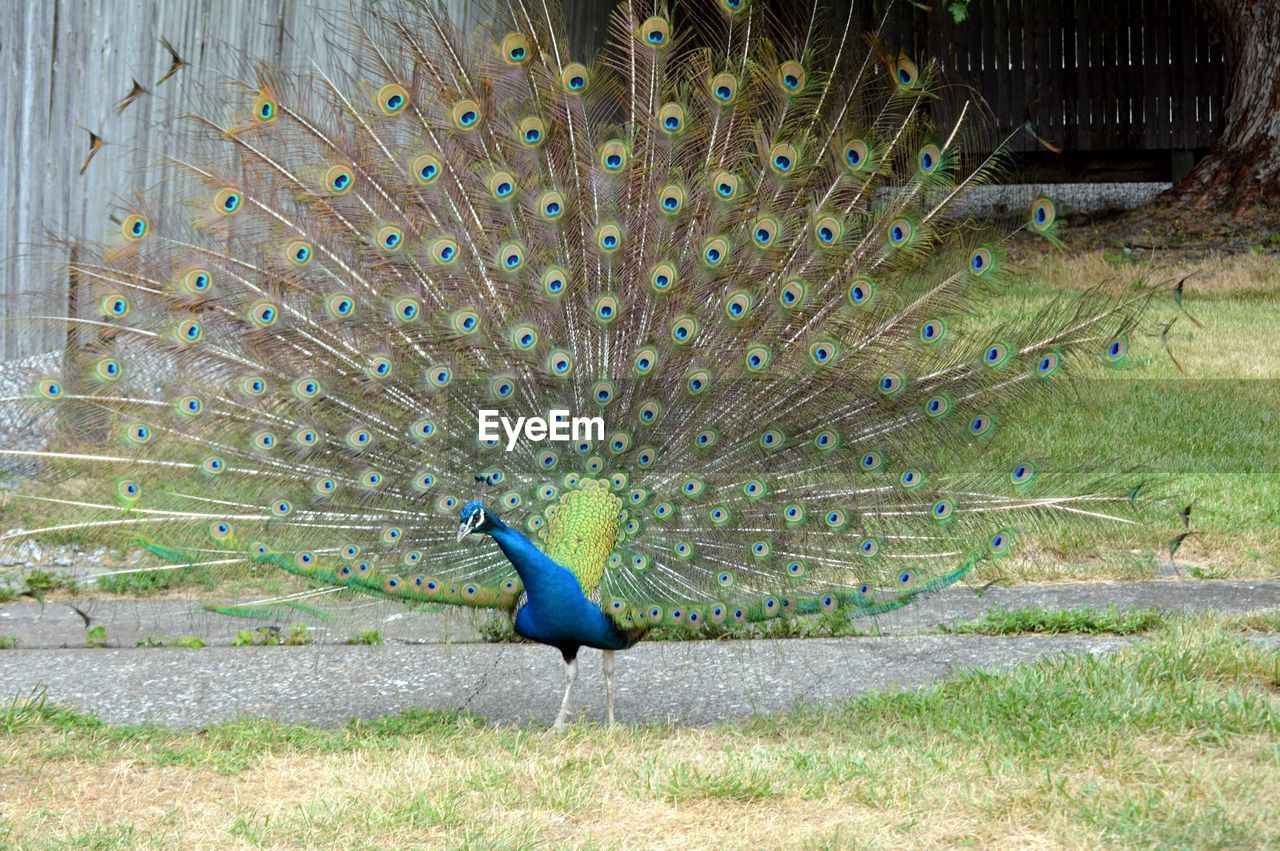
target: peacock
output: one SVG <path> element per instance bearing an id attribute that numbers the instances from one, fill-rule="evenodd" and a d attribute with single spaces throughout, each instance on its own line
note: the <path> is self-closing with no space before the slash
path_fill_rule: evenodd
<path id="1" fill-rule="evenodd" d="M 174 134 L 164 181 L 179 200 L 160 208 L 140 191 L 113 210 L 114 231 L 103 244 L 81 245 L 66 270 L 91 297 L 75 314 L 31 317 L 66 324 L 71 343 L 62 368 L 16 400 L 53 432 L 48 445 L 4 446 L 0 455 L 40 464 L 35 483 L 16 496 L 49 507 L 47 526 L 7 534 L 128 532 L 169 567 L 292 574 L 313 593 L 348 592 L 419 606 L 442 604 L 506 611 L 520 637 L 559 649 L 566 667 L 557 729 L 565 726 L 581 648 L 603 650 L 607 721 L 613 723 L 614 656 L 657 629 L 690 631 L 823 612 L 876 616 L 971 576 L 1056 522 L 1135 523 L 1141 499 L 1120 476 L 1055 475 L 1049 456 L 1015 457 L 998 437 L 1038 396 L 1063 393 L 1057 377 L 1083 364 L 1122 364 L 1148 295 L 1092 292 L 994 326 L 987 315 L 1009 283 L 1009 240 L 1030 233 L 1054 244 L 1059 214 L 1042 196 L 1017 223 L 989 224 L 964 213 L 961 201 L 1008 165 L 974 95 L 945 81 L 938 66 L 853 30 L 853 16 L 782 16 L 761 0 L 625 0 L 612 12 L 606 44 L 590 63 L 574 59 L 554 0 L 500 0 L 485 27 L 465 32 L 429 2 L 402 2 L 346 26 L 350 71 L 289 73 L 263 64 L 213 94 Z"/>

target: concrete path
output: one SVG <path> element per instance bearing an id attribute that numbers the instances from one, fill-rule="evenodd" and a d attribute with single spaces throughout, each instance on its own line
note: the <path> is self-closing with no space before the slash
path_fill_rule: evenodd
<path id="1" fill-rule="evenodd" d="M 499 724 L 551 723 L 559 706 L 564 666 L 557 650 L 534 645 L 486 645 L 357 647 L 318 646 L 257 648 L 44 650 L 0 652 L 0 680 L 8 694 L 43 687 L 50 701 L 85 709 L 110 722 L 194 728 L 244 716 L 336 726 L 353 717 L 373 718 L 411 708 L 464 709 Z M 921 687 L 967 668 L 1001 669 L 1048 655 L 1108 652 L 1126 643 L 1115 637 L 1039 636 L 1009 638 L 929 635 L 780 641 L 644 643 L 618 656 L 617 712 L 625 722 L 700 725 L 758 714 L 770 714 L 803 704 L 834 705 L 872 690 Z M 583 651 L 574 703 L 581 719 L 601 720 L 603 688 L 599 652 Z"/>
<path id="2" fill-rule="evenodd" d="M 243 716 L 334 726 L 354 717 L 373 718 L 409 708 L 464 709 L 499 724 L 550 723 L 558 707 L 563 671 L 558 651 L 541 646 L 477 643 L 479 626 L 470 612 L 439 614 L 377 604 L 350 612 L 351 622 L 318 634 L 321 642 L 300 647 L 133 648 L 134 636 L 196 634 L 224 646 L 247 622 L 195 611 L 186 602 L 117 602 L 89 606 L 90 617 L 106 626 L 113 647 L 85 649 L 83 621 L 66 605 L 11 604 L 0 607 L 0 634 L 20 635 L 20 649 L 0 652 L 0 699 L 44 688 L 50 700 L 87 710 L 112 723 L 153 723 L 192 729 Z M 1263 581 L 1171 581 L 994 587 L 980 598 L 966 589 L 951 589 L 877 622 L 884 635 L 862 638 L 738 642 L 722 641 L 644 643 L 619 655 L 618 715 L 628 722 L 699 724 L 779 711 L 805 704 L 834 705 L 874 690 L 921 687 L 975 667 L 997 670 L 1051 655 L 1110 652 L 1131 640 L 1113 637 L 939 635 L 928 632 L 939 624 L 975 619 L 988 608 L 1116 606 L 1188 610 L 1242 611 L 1280 606 L 1280 580 Z M 602 716 L 600 654 L 584 650 L 574 704 L 581 718 L 596 721 Z M 379 627 L 392 643 L 376 647 L 341 645 L 347 629 Z M 1280 651 L 1280 636 L 1260 637 L 1266 648 Z"/>

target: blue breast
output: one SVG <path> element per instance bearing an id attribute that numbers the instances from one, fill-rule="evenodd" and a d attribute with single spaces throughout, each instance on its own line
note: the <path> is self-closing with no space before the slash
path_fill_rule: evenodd
<path id="1" fill-rule="evenodd" d="M 521 578 L 528 600 L 516 615 L 515 630 L 524 637 L 542 643 L 563 647 L 586 646 L 601 649 L 624 649 L 634 644 L 638 637 L 636 633 L 624 633 L 590 600 L 584 595 L 573 573 L 547 556 L 518 531 L 502 523 L 490 532 Z"/>

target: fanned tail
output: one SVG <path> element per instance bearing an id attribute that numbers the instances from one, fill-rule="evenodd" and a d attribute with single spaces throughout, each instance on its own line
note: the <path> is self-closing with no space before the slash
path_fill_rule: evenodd
<path id="1" fill-rule="evenodd" d="M 681 5 L 631 0 L 612 13 L 606 50 L 591 64 L 571 57 L 558 12 L 542 0 L 509 0 L 484 32 L 462 34 L 432 5 L 412 4 L 351 28 L 355 78 L 262 68 L 232 88 L 226 113 L 195 115 L 170 171 L 187 188 L 185 205 L 153 210 L 141 194 L 119 211 L 120 233 L 70 266 L 94 294 L 95 313 L 65 318 L 81 337 L 64 374 L 46 376 L 21 403 L 59 426 L 50 448 L 0 448 L 0 455 L 39 459 L 63 495 L 31 494 L 69 516 L 6 538 L 61 531 L 132 533 L 163 561 L 233 572 L 272 567 L 315 585 L 408 602 L 513 608 L 523 588 L 502 553 L 455 539 L 457 511 L 483 480 L 484 497 L 510 524 L 543 541 L 573 495 L 598 487 L 623 506 L 607 525 L 604 565 L 570 565 L 625 627 L 764 618 L 836 608 L 876 615 L 960 580 L 1056 522 L 1131 523 L 1136 517 L 1125 476 L 1054 476 L 1051 460 L 1008 456 L 997 434 L 1064 372 L 1087 363 L 1123 364 L 1146 294 L 1116 299 L 1097 291 L 994 326 L 984 315 L 1006 289 L 1008 240 L 1025 231 L 1053 239 L 1057 214 L 1048 198 L 1036 198 L 1020 228 L 1000 231 L 958 213 L 958 201 L 1002 169 L 972 100 L 941 82 L 937 67 L 813 15 L 790 24 L 747 0 Z M 479 438 L 479 410 L 514 419 L 563 410 L 604 420 L 603 434 L 560 443 Z M 240 615 L 269 610 L 270 600 L 219 608 Z"/>

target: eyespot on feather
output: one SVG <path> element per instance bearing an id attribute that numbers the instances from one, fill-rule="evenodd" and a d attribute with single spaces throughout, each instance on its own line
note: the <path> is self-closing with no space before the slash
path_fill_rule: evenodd
<path id="1" fill-rule="evenodd" d="M 369 361 L 369 366 L 365 367 L 365 371 L 369 374 L 369 378 L 381 380 L 390 378 L 392 374 L 392 359 L 379 354 Z"/>
<path id="2" fill-rule="evenodd" d="M 937 171 L 941 163 L 942 154 L 937 145 L 931 144 L 927 144 L 920 149 L 917 156 L 917 164 L 920 172 L 924 174 L 932 174 Z"/>
<path id="3" fill-rule="evenodd" d="M 814 224 L 813 231 L 818 244 L 823 247 L 830 247 L 839 241 L 843 234 L 843 224 L 833 216 L 823 215 Z"/>
<path id="4" fill-rule="evenodd" d="M 140 213 L 131 213 L 125 216 L 121 224 L 121 234 L 127 242 L 138 242 L 147 236 L 150 226 L 148 218 Z"/>
<path id="5" fill-rule="evenodd" d="M 521 120 L 517 126 L 516 131 L 517 140 L 525 147 L 534 148 L 540 146 L 546 139 L 546 124 L 542 119 L 536 116 L 530 116 Z"/>
<path id="6" fill-rule="evenodd" d="M 685 202 L 685 193 L 682 186 L 672 183 L 663 187 L 659 191 L 659 211 L 665 215 L 672 216 L 680 212 Z"/>
<path id="7" fill-rule="evenodd" d="M 916 88 L 920 82 L 918 66 L 904 54 L 899 54 L 898 59 L 891 65 L 895 83 L 900 90 L 911 90 Z"/>
<path id="8" fill-rule="evenodd" d="M 391 225 L 387 225 L 379 229 L 374 238 L 375 243 L 384 253 L 393 253 L 398 251 L 402 246 L 404 238 L 403 231 L 398 227 Z"/>
<path id="9" fill-rule="evenodd" d="M 702 254 L 703 264 L 711 268 L 716 268 L 723 265 L 729 254 L 729 245 L 726 239 L 722 237 L 713 237 L 704 244 Z"/>
<path id="10" fill-rule="evenodd" d="M 566 202 L 562 193 L 555 190 L 545 191 L 539 198 L 538 205 L 538 213 L 544 220 L 553 221 L 558 219 L 564 214 L 566 207 Z"/>
<path id="11" fill-rule="evenodd" d="M 663 261 L 654 266 L 649 275 L 650 286 L 657 293 L 669 293 L 675 288 L 677 281 L 677 269 L 672 263 Z"/>
<path id="12" fill-rule="evenodd" d="M 806 81 L 806 74 L 802 66 L 794 60 L 788 60 L 780 64 L 776 77 L 776 81 L 782 90 L 788 94 L 796 94 L 803 91 Z"/>
<path id="13" fill-rule="evenodd" d="M 569 287 L 569 278 L 567 272 L 555 265 L 545 270 L 541 278 L 543 293 L 553 298 L 563 294 Z"/>
<path id="14" fill-rule="evenodd" d="M 596 231 L 596 244 L 601 251 L 606 254 L 615 253 L 622 245 L 622 232 L 619 226 L 611 222 L 600 226 Z"/>
<path id="15" fill-rule="evenodd" d="M 1051 200 L 1044 196 L 1039 196 L 1032 202 L 1029 213 L 1029 226 L 1034 232 L 1045 234 L 1050 232 L 1056 222 L 1056 208 Z"/>
<path id="16" fill-rule="evenodd" d="M 268 124 L 273 122 L 277 119 L 278 103 L 270 91 L 264 89 L 255 100 L 252 109 L 253 118 L 257 123 Z"/>
<path id="17" fill-rule="evenodd" d="M 600 148 L 598 154 L 598 162 L 605 171 L 611 173 L 616 173 L 625 168 L 629 160 L 629 152 L 626 145 L 620 140 L 614 139 L 605 142 Z"/>
<path id="18" fill-rule="evenodd" d="M 779 304 L 785 309 L 789 311 L 798 309 L 805 304 L 808 294 L 808 286 L 804 281 L 798 278 L 789 278 L 779 290 L 778 297 Z"/>
<path id="19" fill-rule="evenodd" d="M 732 105 L 736 100 L 738 95 L 738 82 L 735 76 L 727 72 L 722 72 L 713 76 L 708 84 L 709 90 L 712 98 L 715 103 L 722 106 Z"/>
<path id="20" fill-rule="evenodd" d="M 375 102 L 377 106 L 385 115 L 392 116 L 397 114 L 404 110 L 408 103 L 408 91 L 402 86 L 395 83 L 389 83 L 380 88 L 375 97 Z"/>
<path id="21" fill-rule="evenodd" d="M 861 139 L 851 139 L 845 142 L 842 151 L 842 158 L 846 168 L 855 173 L 865 170 L 869 165 L 871 157 L 871 149 L 868 143 Z"/>
<path id="22" fill-rule="evenodd" d="M 415 158 L 410 165 L 410 169 L 416 181 L 422 185 L 428 185 L 434 182 L 441 174 L 442 168 L 439 158 L 432 154 L 424 154 Z"/>
<path id="23" fill-rule="evenodd" d="M 515 195 L 517 187 L 516 179 L 509 171 L 500 170 L 493 173 L 487 181 L 487 186 L 491 196 L 497 200 L 506 200 L 511 198 Z"/>
<path id="24" fill-rule="evenodd" d="M 744 290 L 739 290 L 731 293 L 725 298 L 724 307 L 725 315 L 732 321 L 740 321 L 746 319 L 750 314 L 752 306 L 752 298 L 750 293 Z"/>
<path id="25" fill-rule="evenodd" d="M 440 265 L 450 265 L 456 261 L 459 253 L 458 243 L 450 237 L 440 237 L 432 241 L 430 248 L 430 253 L 433 261 Z"/>
<path id="26" fill-rule="evenodd" d="M 211 207 L 214 212 L 228 217 L 240 209 L 242 202 L 242 197 L 238 190 L 230 187 L 224 187 L 215 193 L 211 202 Z"/>
<path id="27" fill-rule="evenodd" d="M 777 174 L 787 176 L 793 174 L 798 165 L 798 153 L 796 148 L 788 143 L 777 143 L 771 147 L 768 156 L 769 167 Z"/>
<path id="28" fill-rule="evenodd" d="M 908 244 L 914 234 L 914 227 L 908 219 L 904 218 L 897 218 L 890 223 L 886 232 L 889 244 L 895 248 L 902 248 Z"/>
<path id="29" fill-rule="evenodd" d="M 213 285 L 212 276 L 208 270 L 201 268 L 188 270 L 181 279 L 181 288 L 191 295 L 202 296 L 210 292 Z"/>
<path id="30" fill-rule="evenodd" d="M 686 115 L 684 107 L 678 103 L 672 102 L 663 105 L 657 113 L 657 119 L 662 132 L 671 135 L 676 135 L 685 129 Z"/>
<path id="31" fill-rule="evenodd" d="M 718 200 L 727 201 L 733 200 L 737 194 L 739 187 L 739 178 L 728 171 L 719 171 L 712 177 L 712 188 Z"/>
<path id="32" fill-rule="evenodd" d="M 873 299 L 875 292 L 875 288 L 872 282 L 866 279 L 856 278 L 849 283 L 848 296 L 849 302 L 856 307 L 863 307 L 869 304 Z"/>
<path id="33" fill-rule="evenodd" d="M 752 239 L 757 248 L 768 248 L 778 235 L 779 227 L 778 222 L 773 216 L 758 216 L 752 225 Z"/>
<path id="34" fill-rule="evenodd" d="M 768 346 L 761 344 L 749 346 L 744 357 L 744 365 L 749 372 L 756 373 L 763 372 L 768 366 L 771 360 L 772 352 Z"/>
<path id="35" fill-rule="evenodd" d="M 606 293 L 597 298 L 593 307 L 593 316 L 598 323 L 606 326 L 615 321 L 620 313 L 620 302 L 615 295 Z"/>
<path id="36" fill-rule="evenodd" d="M 104 316 L 112 318 L 125 318 L 129 313 L 132 306 L 128 297 L 120 293 L 113 293 L 104 297 L 100 303 L 100 311 Z"/>
<path id="37" fill-rule="evenodd" d="M 291 265 L 299 267 L 306 266 L 312 259 L 313 253 L 313 249 L 310 243 L 304 240 L 291 240 L 284 246 L 283 253 L 285 258 Z"/>
<path id="38" fill-rule="evenodd" d="M 670 326 L 670 339 L 678 346 L 686 345 L 693 342 L 696 338 L 699 330 L 699 325 L 696 318 L 691 314 L 683 314 L 675 319 Z"/>
<path id="39" fill-rule="evenodd" d="M 991 250 L 984 246 L 980 246 L 971 253 L 969 261 L 969 269 L 973 275 L 980 277 L 988 273 L 994 265 L 994 257 Z"/>
<path id="40" fill-rule="evenodd" d="M 637 36 L 642 43 L 654 48 L 665 48 L 669 43 L 671 38 L 670 25 L 666 20 L 660 17 L 654 16 L 644 21 L 637 32 Z"/>
<path id="41" fill-rule="evenodd" d="M 509 272 L 514 272 L 521 268 L 524 262 L 524 247 L 517 243 L 507 243 L 500 247 L 498 258 L 499 267 L 504 271 Z"/>
<path id="42" fill-rule="evenodd" d="M 498 49 L 499 54 L 503 61 L 510 65 L 521 65 L 530 58 L 530 41 L 523 33 L 511 32 L 506 34 L 500 43 Z"/>
<path id="43" fill-rule="evenodd" d="M 462 131 L 469 131 L 474 129 L 479 125 L 482 115 L 480 106 L 476 101 L 468 98 L 459 101 L 453 105 L 450 111 L 450 117 L 454 127 Z"/>
<path id="44" fill-rule="evenodd" d="M 565 66 L 561 74 L 561 84 L 565 91 L 571 94 L 582 94 L 590 87 L 591 78 L 588 69 L 580 63 L 574 62 Z"/>

